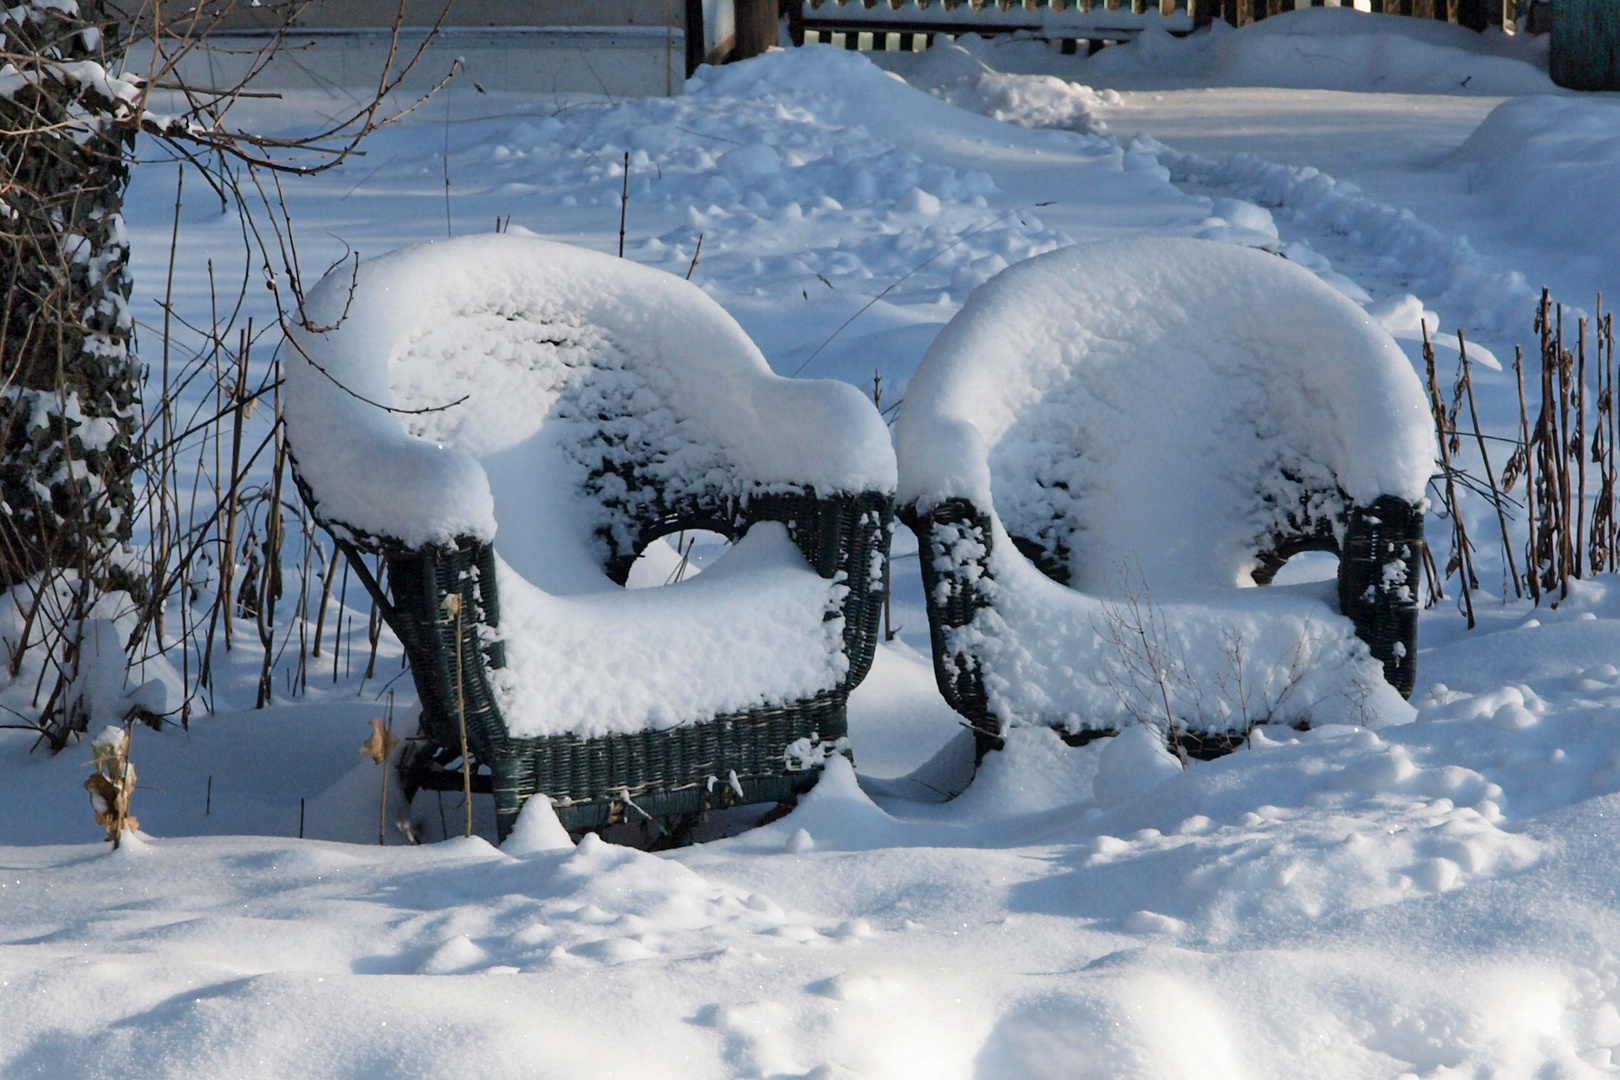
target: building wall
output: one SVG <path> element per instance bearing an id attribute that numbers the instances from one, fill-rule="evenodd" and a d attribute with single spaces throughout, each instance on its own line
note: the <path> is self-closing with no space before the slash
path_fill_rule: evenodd
<path id="1" fill-rule="evenodd" d="M 684 0 L 452 0 L 442 25 L 450 27 L 550 26 L 682 26 L 684 22 Z M 300 11 L 293 23 L 295 27 L 318 29 L 387 27 L 392 24 L 399 6 L 397 0 L 316 0 Z M 272 4 L 254 8 L 242 3 L 223 20 L 220 29 L 252 29 L 279 26 L 281 21 Z M 405 0 L 405 26 L 426 27 L 435 25 L 445 8 L 444 0 Z M 190 5 L 185 3 L 175 6 L 178 12 Z"/>
<path id="2" fill-rule="evenodd" d="M 429 89 L 461 58 L 462 72 L 454 85 L 476 85 L 486 90 L 593 93 L 614 97 L 667 96 L 679 93 L 692 62 L 719 61 L 731 53 L 736 37 L 733 0 L 451 0 L 447 14 L 443 0 L 405 0 L 399 54 L 408 58 L 432 34 L 422 58 L 399 89 L 408 93 Z M 278 53 L 253 80 L 255 90 L 374 88 L 388 49 L 399 0 L 314 0 L 294 17 Z M 216 24 L 209 49 L 196 50 L 183 61 L 179 73 L 188 84 L 218 88 L 235 85 L 250 71 L 270 32 L 287 24 L 283 6 L 271 0 L 256 8 L 243 3 Z M 182 26 L 195 0 L 164 1 L 169 26 Z M 150 49 L 135 48 L 128 67 L 137 72 L 150 68 Z M 687 46 L 687 21 L 701 15 L 703 38 Z"/>

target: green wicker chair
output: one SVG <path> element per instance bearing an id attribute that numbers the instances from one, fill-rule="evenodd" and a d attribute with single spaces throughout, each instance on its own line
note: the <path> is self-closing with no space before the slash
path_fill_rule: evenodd
<path id="1" fill-rule="evenodd" d="M 638 819 L 661 822 L 728 805 L 790 800 L 813 785 L 827 753 L 847 753 L 846 699 L 870 667 L 884 589 L 895 468 L 883 420 L 853 386 L 777 378 L 731 318 L 694 286 L 637 264 L 535 239 L 488 235 L 410 248 L 332 275 L 310 295 L 308 328 L 293 333 L 287 403 L 289 441 L 303 498 L 335 539 L 404 646 L 420 699 L 422 742 L 401 765 L 406 789 L 459 790 L 462 717 L 479 790 L 494 794 L 498 834 L 504 839 L 526 799 L 543 794 L 574 832 Z M 804 559 L 800 568 L 738 578 L 743 588 L 828 598 L 811 626 L 780 628 L 798 663 L 813 674 L 709 691 L 708 705 L 674 716 L 662 701 L 608 723 L 590 708 L 648 685 L 705 686 L 705 672 L 680 663 L 725 667 L 730 646 L 697 641 L 673 661 L 656 648 L 626 653 L 607 675 L 589 666 L 590 655 L 649 612 L 650 594 L 621 590 L 638 555 L 665 534 L 705 529 L 740 542 L 763 523 L 777 523 Z M 545 624 L 580 691 L 521 690 L 511 655 L 530 647 L 508 609 L 516 594 L 593 620 L 579 629 Z M 669 590 L 661 611 L 698 611 L 719 601 L 700 587 L 712 571 Z M 379 555 L 387 575 L 376 581 L 365 555 Z M 526 549 L 525 528 L 545 539 Z"/>
<path id="2" fill-rule="evenodd" d="M 1296 266 L 1269 254 L 1208 241 L 1151 239 L 1076 246 L 1020 263 L 980 289 L 941 335 L 913 377 L 898 422 L 901 520 L 917 534 L 937 680 L 942 694 L 975 732 L 981 754 L 1000 745 L 1011 724 L 1054 725 L 1073 745 L 1115 733 L 1128 718 L 1104 703 L 1078 715 L 1047 664 L 1049 702 L 1007 683 L 1032 674 L 997 671 L 1020 646 L 1011 607 L 1033 591 L 1048 611 L 1065 603 L 1019 568 L 1075 591 L 1076 615 L 1068 621 L 1071 682 L 1089 677 L 1088 658 L 1118 647 L 1100 623 L 1122 563 L 1140 569 L 1139 593 L 1177 606 L 1175 616 L 1214 625 L 1230 613 L 1263 627 L 1270 618 L 1300 618 L 1298 604 L 1317 602 L 1326 624 L 1335 614 L 1319 601 L 1234 588 L 1244 577 L 1266 586 L 1289 558 L 1307 550 L 1338 555 L 1336 604 L 1399 695 L 1410 695 L 1416 678 L 1417 588 L 1424 542 L 1421 498 L 1432 455 L 1421 390 L 1400 350 L 1351 303 Z M 1177 717 L 1176 742 L 1194 757 L 1224 754 L 1244 738 L 1242 724 Z M 1242 298 L 1253 295 L 1298 310 L 1298 326 L 1248 317 Z M 1284 720 L 1309 723 L 1311 710 L 1292 701 Z"/>

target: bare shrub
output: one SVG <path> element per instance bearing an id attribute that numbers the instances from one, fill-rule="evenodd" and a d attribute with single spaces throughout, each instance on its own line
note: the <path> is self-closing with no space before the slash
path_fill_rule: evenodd
<path id="1" fill-rule="evenodd" d="M 1246 738 L 1259 726 L 1279 722 L 1308 723 L 1312 711 L 1331 697 L 1346 698 L 1364 723 L 1373 687 L 1356 682 L 1315 700 L 1301 701 L 1310 669 L 1328 641 L 1328 626 L 1306 618 L 1299 635 L 1276 657 L 1255 659 L 1241 628 L 1227 623 L 1215 632 L 1221 662 L 1206 669 L 1189 661 L 1189 648 L 1147 586 L 1139 566 L 1122 563 L 1096 631 L 1108 642 L 1095 676 L 1113 691 L 1128 716 L 1160 733 L 1168 747 L 1186 765 L 1189 735 L 1228 731 Z"/>
<path id="2" fill-rule="evenodd" d="M 394 96 L 433 38 L 401 56 L 402 0 L 375 84 L 346 113 L 306 134 L 270 136 L 239 123 L 233 109 L 256 94 L 246 83 L 275 57 L 306 0 L 225 0 L 207 5 L 108 0 L 25 0 L 0 14 L 0 222 L 0 589 L 6 589 L 5 661 L 12 679 L 32 679 L 35 691 L 25 721 L 53 751 L 82 735 L 89 720 L 70 700 L 87 619 L 112 619 L 134 665 L 165 657 L 178 667 L 187 692 L 173 710 L 184 725 L 199 697 L 212 707 L 215 641 L 235 648 L 234 617 L 253 620 L 263 658 L 256 704 L 270 703 L 276 662 L 297 639 L 301 687 L 307 679 L 309 580 L 318 562 L 328 584 L 336 557 L 283 483 L 287 458 L 279 407 L 280 372 L 250 359 L 265 335 L 303 317 L 303 272 L 279 176 L 319 173 L 347 161 L 368 135 L 404 116 L 449 80 L 454 68 L 427 94 L 398 106 Z M 162 325 L 143 365 L 134 354 L 127 233 L 119 216 L 139 133 L 148 136 L 179 165 Z M 189 321 L 172 306 L 181 208 L 188 171 L 240 220 L 248 257 L 235 280 L 218 281 L 209 262 L 210 319 Z M 215 32 L 246 18 L 263 30 L 241 83 L 223 87 L 189 85 L 183 73 L 214 45 Z M 276 323 L 257 327 L 242 314 L 255 278 L 270 286 Z M 276 620 L 288 555 L 301 567 L 295 617 Z M 119 70 L 129 48 L 139 43 L 152 57 L 144 72 Z M 182 330 L 201 344 L 182 346 Z"/>

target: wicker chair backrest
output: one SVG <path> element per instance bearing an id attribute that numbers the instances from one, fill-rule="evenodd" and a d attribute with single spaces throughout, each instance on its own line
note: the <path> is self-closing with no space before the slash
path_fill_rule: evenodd
<path id="1" fill-rule="evenodd" d="M 323 519 L 345 525 L 356 535 L 391 537 L 410 547 L 495 537 L 493 503 L 505 500 L 520 528 L 501 528 L 497 546 L 514 569 L 550 592 L 556 563 L 613 568 L 646 541 L 648 526 L 704 526 L 731 536 L 747 525 L 746 505 L 757 496 L 854 494 L 893 488 L 893 462 L 884 425 L 858 390 L 840 383 L 780 379 L 739 325 L 705 293 L 674 276 L 600 254 L 532 238 L 485 235 L 406 249 L 327 276 L 307 303 L 311 326 L 294 330 L 292 344 L 310 362 L 289 367 L 289 427 L 303 477 Z M 393 501 L 366 491 L 356 476 L 389 472 L 389 460 L 450 463 L 416 491 L 411 468 L 399 466 Z M 523 514 L 525 505 L 583 504 L 570 513 Z M 519 542 L 544 548 L 544 557 L 516 558 L 507 548 Z M 465 497 L 435 494 L 447 486 L 465 489 Z"/>
<path id="2" fill-rule="evenodd" d="M 1300 267 L 1270 254 L 1208 241 L 1151 238 L 1073 246 L 1017 264 L 978 289 L 938 338 L 909 384 L 897 431 L 902 465 L 901 502 L 927 507 L 954 496 L 993 512 L 1024 553 L 1051 576 L 1094 594 L 1105 594 L 1124 563 L 1135 563 L 1160 593 L 1230 587 L 1256 571 L 1266 578 L 1280 558 L 1306 548 L 1336 548 L 1352 508 L 1388 495 L 1420 500 L 1432 455 L 1421 387 L 1397 345 L 1355 305 Z"/>

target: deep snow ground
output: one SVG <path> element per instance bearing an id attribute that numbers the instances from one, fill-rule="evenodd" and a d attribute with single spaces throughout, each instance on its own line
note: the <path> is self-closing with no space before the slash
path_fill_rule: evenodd
<path id="1" fill-rule="evenodd" d="M 661 857 L 598 844 L 504 855 L 480 840 L 376 847 L 380 770 L 355 753 L 398 657 L 385 638 L 377 681 L 352 673 L 265 713 L 247 710 L 256 656 L 233 653 L 215 717 L 195 717 L 192 732 L 135 733 L 145 843 L 108 853 L 84 803 L 85 750 L 43 759 L 15 732 L 0 732 L 0 1076 L 168 1077 L 584 1076 L 1101 1078 L 1607 1076 L 1619 1043 L 1620 591 L 1605 577 L 1582 585 L 1556 610 L 1481 600 L 1482 626 L 1470 633 L 1448 605 L 1424 618 L 1417 721 L 1394 729 L 1267 733 L 1230 757 L 1180 771 L 1135 734 L 1075 750 L 1043 732 L 1023 732 L 959 798 L 964 747 L 918 653 L 887 649 L 851 711 L 860 780 L 837 768 L 793 815 L 768 827 Z M 1073 241 L 1150 230 L 1305 243 L 1376 302 L 1410 294 L 1502 356 L 1530 335 L 1521 297 L 1544 280 L 1584 304 L 1620 270 L 1609 232 L 1538 243 L 1520 225 L 1552 211 L 1471 195 L 1454 154 L 1495 98 L 1226 88 L 1122 91 L 1117 104 L 1065 90 L 1121 140 L 1003 125 L 922 97 L 850 57 L 806 52 L 731 69 L 671 103 L 450 98 L 451 126 L 452 226 L 459 235 L 511 213 L 514 226 L 612 251 L 623 151 L 633 155 L 628 255 L 683 274 L 703 233 L 697 279 L 744 322 L 780 371 L 793 372 L 868 299 L 896 284 L 804 368 L 866 385 L 876 366 L 895 395 L 936 329 L 997 265 Z M 367 254 L 444 233 L 443 129 L 434 113 L 374 141 L 366 159 L 291 193 L 311 264 L 347 240 Z M 1506 165 L 1556 186 L 1574 215 L 1602 221 L 1607 115 L 1602 97 L 1557 124 L 1556 98 L 1496 116 Z M 162 281 L 174 171 L 140 169 L 130 203 L 144 320 Z M 233 222 L 188 195 L 178 293 L 191 312 L 207 311 L 205 260 L 231 257 Z M 916 584 L 896 597 L 903 646 L 927 649 Z M 1488 425 L 1507 421 L 1506 380 L 1481 375 Z M 1363 197 L 1284 170 L 1309 166 L 1362 187 Z M 1032 98 L 1004 85 L 974 100 L 1017 110 Z M 1534 88 L 1533 70 L 1496 66 L 1490 77 Z M 436 806 L 416 807 L 425 835 L 441 834 Z M 915 562 L 898 559 L 897 582 L 914 582 Z M 1165 144 L 1129 143 L 1138 126 Z"/>

